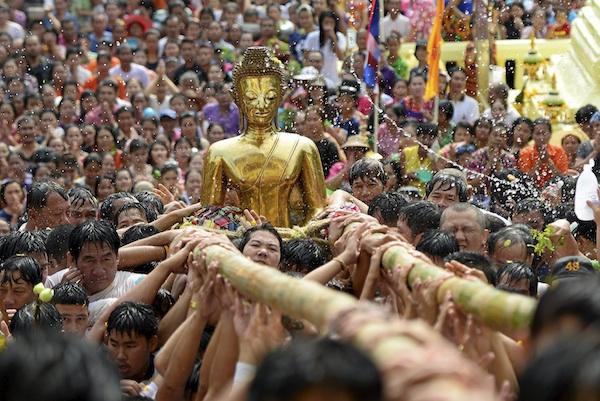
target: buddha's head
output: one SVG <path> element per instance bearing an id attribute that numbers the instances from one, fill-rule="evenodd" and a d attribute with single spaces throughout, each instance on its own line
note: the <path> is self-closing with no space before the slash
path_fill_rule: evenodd
<path id="1" fill-rule="evenodd" d="M 280 61 L 272 55 L 269 49 L 265 47 L 250 47 L 244 53 L 240 61 L 233 70 L 234 92 L 234 99 L 242 114 L 246 119 L 248 126 L 266 127 L 274 122 L 278 108 L 282 100 L 282 83 L 284 75 L 283 67 Z"/>

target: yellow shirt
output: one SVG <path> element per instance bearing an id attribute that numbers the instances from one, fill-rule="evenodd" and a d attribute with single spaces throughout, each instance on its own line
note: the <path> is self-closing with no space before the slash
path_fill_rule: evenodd
<path id="1" fill-rule="evenodd" d="M 430 158 L 426 156 L 424 159 L 421 159 L 419 155 L 419 146 L 415 145 L 403 149 L 403 155 L 405 174 L 416 173 L 420 170 L 426 170 L 431 171 L 431 162 Z M 418 188 L 422 196 L 425 194 L 425 189 L 426 183 L 418 179 L 414 179 L 409 182 L 408 185 Z"/>

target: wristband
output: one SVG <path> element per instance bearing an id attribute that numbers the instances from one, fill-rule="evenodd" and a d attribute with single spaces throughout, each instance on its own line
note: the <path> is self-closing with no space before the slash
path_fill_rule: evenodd
<path id="1" fill-rule="evenodd" d="M 237 361 L 239 362 L 236 363 L 233 381 L 234 384 L 246 383 L 253 377 L 256 371 L 256 366 L 251 364 Z"/>
<path id="2" fill-rule="evenodd" d="M 163 246 L 165 253 L 165 260 L 168 256 L 168 255 L 170 247 L 169 245 L 165 245 Z"/>

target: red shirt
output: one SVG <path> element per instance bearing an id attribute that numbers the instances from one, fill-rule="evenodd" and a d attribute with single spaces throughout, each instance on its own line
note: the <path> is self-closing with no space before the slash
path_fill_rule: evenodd
<path id="1" fill-rule="evenodd" d="M 533 145 L 522 150 L 519 155 L 518 166 L 521 171 L 528 173 L 534 178 L 535 182 L 538 187 L 543 187 L 545 183 L 553 177 L 553 173 L 547 163 L 543 163 L 532 175 L 532 170 L 535 166 L 539 158 L 539 153 L 535 145 Z M 548 144 L 547 147 L 548 156 L 558 171 L 565 174 L 569 167 L 569 163 L 568 158 L 565 152 L 562 148 Z"/>

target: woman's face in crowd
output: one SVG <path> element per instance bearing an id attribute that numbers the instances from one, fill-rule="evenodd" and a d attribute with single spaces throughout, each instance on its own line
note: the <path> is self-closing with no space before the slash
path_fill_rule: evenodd
<path id="1" fill-rule="evenodd" d="M 13 109 L 9 104 L 5 103 L 3 103 L 0 107 L 0 120 L 10 122 L 8 123 L 13 123 L 15 118 L 15 113 Z"/>
<path id="2" fill-rule="evenodd" d="M 525 123 L 519 123 L 512 132 L 514 136 L 513 140 L 517 146 L 522 147 L 526 146 L 531 139 L 532 134 L 531 129 L 529 125 Z"/>
<path id="3" fill-rule="evenodd" d="M 14 60 L 10 60 L 5 63 L 5 64 L 3 68 L 3 72 L 5 77 L 8 78 L 12 78 L 16 77 L 19 73 L 17 65 L 15 61 Z"/>
<path id="4" fill-rule="evenodd" d="M 131 192 L 133 186 L 133 182 L 131 177 L 130 174 L 126 171 L 120 171 L 117 173 L 116 180 L 116 190 L 119 192 Z"/>
<path id="5" fill-rule="evenodd" d="M 413 78 L 410 83 L 409 88 L 410 95 L 416 98 L 420 99 L 424 96 L 425 88 L 425 83 L 423 78 L 421 77 L 413 77 Z"/>
<path id="6" fill-rule="evenodd" d="M 77 127 L 72 127 L 68 129 L 66 136 L 66 143 L 72 148 L 78 148 L 82 145 L 83 141 L 82 135 L 80 129 Z"/>
<path id="7" fill-rule="evenodd" d="M 155 139 L 157 134 L 157 127 L 155 123 L 151 121 L 147 120 L 142 122 L 142 130 L 144 138 L 148 141 L 151 141 Z"/>
<path id="8" fill-rule="evenodd" d="M 471 140 L 471 136 L 468 130 L 464 128 L 460 127 L 455 128 L 454 137 L 454 142 L 470 142 Z"/>
<path id="9" fill-rule="evenodd" d="M 58 120 L 55 115 L 54 113 L 47 112 L 42 115 L 40 120 L 41 124 L 41 127 L 42 131 L 47 132 L 52 130 L 58 127 Z"/>
<path id="10" fill-rule="evenodd" d="M 102 175 L 114 175 L 116 168 L 114 157 L 109 153 L 106 153 L 103 158 L 102 163 Z"/>
<path id="11" fill-rule="evenodd" d="M 208 76 L 209 82 L 215 82 L 222 83 L 224 82 L 224 78 L 223 73 L 221 69 L 218 65 L 211 65 L 208 72 Z"/>
<path id="12" fill-rule="evenodd" d="M 278 239 L 271 232 L 259 230 L 252 233 L 249 241 L 247 242 L 242 251 L 243 255 L 247 257 L 254 262 L 263 264 L 270 267 L 277 268 L 279 264 L 281 256 L 281 251 Z"/>
<path id="13" fill-rule="evenodd" d="M 115 185 L 111 180 L 104 178 L 103 178 L 98 185 L 96 196 L 97 196 L 99 201 L 103 201 L 104 199 L 110 195 L 115 193 L 116 190 Z"/>
<path id="14" fill-rule="evenodd" d="M 208 133 L 207 135 L 207 139 L 211 144 L 219 141 L 224 139 L 225 135 L 224 131 L 222 127 L 218 125 L 214 125 Z"/>
<path id="15" fill-rule="evenodd" d="M 175 148 L 175 158 L 177 161 L 188 160 L 190 160 L 189 159 L 191 155 L 191 148 L 190 144 L 184 141 L 178 144 Z"/>
<path id="16" fill-rule="evenodd" d="M 502 149 L 506 148 L 507 144 L 507 134 L 504 127 L 494 127 L 491 132 L 488 143 L 489 146 L 498 149 Z"/>
<path id="17" fill-rule="evenodd" d="M 190 160 L 189 169 L 191 171 L 202 172 L 203 170 L 203 155 L 201 152 L 197 152 L 199 153 L 194 154 Z"/>
<path id="18" fill-rule="evenodd" d="M 569 135 L 564 138 L 562 142 L 562 146 L 565 151 L 568 155 L 575 155 L 579 146 L 580 142 L 578 138 L 573 135 Z"/>
<path id="19" fill-rule="evenodd" d="M 96 144 L 99 151 L 108 151 L 112 150 L 115 144 L 113 135 L 108 131 L 106 130 L 102 130 L 98 133 L 97 138 L 97 142 Z"/>
<path id="20" fill-rule="evenodd" d="M 476 126 L 475 131 L 475 136 L 476 140 L 482 143 L 487 143 L 490 135 L 491 127 L 486 123 L 481 123 Z"/>
<path id="21" fill-rule="evenodd" d="M 96 131 L 94 127 L 89 125 L 87 125 L 83 127 L 82 132 L 83 143 L 88 146 L 92 146 L 94 143 L 95 139 Z"/>
<path id="22" fill-rule="evenodd" d="M 551 136 L 551 132 L 549 128 L 546 124 L 535 124 L 533 131 L 533 139 L 537 147 L 539 148 L 543 147 L 547 145 L 549 141 Z"/>
<path id="23" fill-rule="evenodd" d="M 88 97 L 81 101 L 81 106 L 83 111 L 86 113 L 90 111 L 95 107 L 96 107 L 98 103 L 96 97 L 94 96 L 88 96 Z"/>
<path id="24" fill-rule="evenodd" d="M 161 143 L 157 143 L 152 146 L 151 151 L 151 157 L 154 162 L 156 166 L 162 166 L 167 161 L 168 157 L 168 151 L 166 147 L 162 144 Z"/>
<path id="25" fill-rule="evenodd" d="M 162 184 L 166 187 L 172 192 L 176 191 L 178 179 L 178 175 L 177 172 L 173 171 L 170 171 L 166 172 L 162 175 L 160 180 Z"/>
<path id="26" fill-rule="evenodd" d="M 117 118 L 117 121 L 119 129 L 123 132 L 129 134 L 130 129 L 133 127 L 134 123 L 134 119 L 132 114 L 130 111 L 126 111 L 120 113 Z"/>
<path id="27" fill-rule="evenodd" d="M 181 97 L 177 97 L 170 102 L 171 108 L 177 113 L 178 117 L 186 111 L 186 106 L 185 102 Z"/>
<path id="28" fill-rule="evenodd" d="M 192 203 L 198 202 L 200 198 L 202 185 L 202 176 L 200 172 L 191 170 L 188 174 L 186 182 L 185 187 L 186 192 Z"/>
<path id="29" fill-rule="evenodd" d="M 491 113 L 492 117 L 496 120 L 503 120 L 506 114 L 506 107 L 503 102 L 497 100 L 492 104 L 491 109 Z"/>
<path id="30" fill-rule="evenodd" d="M 58 155 L 63 155 L 65 150 L 65 146 L 63 140 L 60 138 L 55 137 L 49 141 L 48 146 Z"/>
<path id="31" fill-rule="evenodd" d="M 20 206 L 24 199 L 24 193 L 19 183 L 14 182 L 8 185 L 7 185 L 4 191 L 4 200 L 7 206 L 11 207 Z"/>

